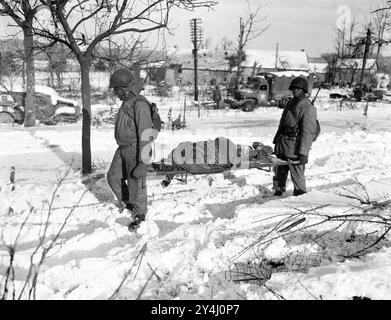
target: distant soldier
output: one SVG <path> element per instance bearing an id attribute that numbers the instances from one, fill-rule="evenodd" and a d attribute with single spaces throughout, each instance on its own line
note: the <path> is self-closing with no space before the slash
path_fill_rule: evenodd
<path id="1" fill-rule="evenodd" d="M 353 94 L 355 99 L 357 100 L 355 101 L 361 101 L 364 95 L 364 92 L 361 86 L 362 85 L 357 85 L 353 90 Z"/>
<path id="2" fill-rule="evenodd" d="M 138 226 L 145 218 L 147 211 L 147 190 L 146 185 L 147 163 L 149 159 L 142 158 L 144 148 L 148 145 L 149 141 L 142 136 L 145 131 L 152 128 L 152 121 L 149 103 L 143 96 L 139 95 L 141 88 L 140 80 L 128 69 L 123 68 L 116 71 L 111 75 L 109 87 L 113 89 L 116 96 L 123 101 L 116 117 L 114 134 L 118 147 L 114 155 L 111 165 L 107 174 L 108 183 L 116 197 L 120 202 L 120 210 L 128 209 L 131 214 L 131 220 L 128 228 L 132 230 Z"/>
<path id="3" fill-rule="evenodd" d="M 212 92 L 212 99 L 216 104 L 218 108 L 222 99 L 221 90 L 218 84 L 217 83 L 216 79 L 212 79 L 211 82 L 212 87 L 213 85 Z"/>
<path id="4" fill-rule="evenodd" d="M 292 91 L 293 98 L 285 107 L 282 114 L 278 129 L 273 141 L 275 145 L 274 151 L 277 157 L 285 161 L 290 160 L 294 161 L 299 160 L 300 164 L 276 167 L 273 179 L 273 188 L 275 191 L 274 195 L 281 196 L 286 190 L 286 183 L 289 170 L 290 172 L 292 181 L 294 185 L 294 190 L 293 194 L 296 196 L 306 193 L 306 187 L 304 171 L 305 171 L 305 166 L 308 162 L 309 151 L 317 131 L 317 113 L 316 109 L 305 95 L 308 91 L 308 83 L 306 79 L 302 78 L 295 78 L 288 89 Z"/>

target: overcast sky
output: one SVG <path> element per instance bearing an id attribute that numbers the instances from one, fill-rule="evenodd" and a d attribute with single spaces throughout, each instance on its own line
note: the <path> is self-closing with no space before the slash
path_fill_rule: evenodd
<path id="1" fill-rule="evenodd" d="M 358 20 L 362 23 L 368 17 L 368 13 L 381 1 L 355 0 L 250 0 L 250 4 L 254 8 L 261 4 L 264 9 L 262 11 L 267 18 L 265 23 L 270 25 L 269 29 L 257 39 L 248 44 L 251 49 L 275 49 L 278 41 L 280 50 L 296 50 L 305 49 L 310 56 L 318 56 L 322 53 L 332 50 L 336 24 L 342 22 L 346 14 L 350 11 L 352 15 L 356 15 Z M 184 12 L 172 18 L 172 26 L 181 26 L 174 31 L 175 36 L 167 36 L 168 45 L 190 46 L 188 20 L 193 17 L 200 17 L 203 21 L 206 37 L 210 37 L 215 41 L 225 36 L 232 38 L 238 33 L 239 16 L 245 16 L 247 9 L 247 0 L 220 0 L 218 5 L 213 11 L 199 10 L 195 13 L 188 13 Z"/>
<path id="2" fill-rule="evenodd" d="M 360 23 L 364 23 L 368 17 L 368 13 L 380 3 L 386 1 L 378 0 L 372 1 L 364 0 L 250 0 L 251 7 L 256 8 L 259 4 L 263 7 L 261 11 L 266 18 L 264 24 L 270 24 L 269 29 L 257 39 L 252 41 L 247 48 L 254 49 L 275 49 L 278 41 L 280 50 L 296 50 L 305 49 L 310 56 L 320 56 L 321 53 L 333 50 L 335 35 L 335 29 L 338 23 L 343 23 L 344 18 L 350 19 L 349 13 L 356 16 Z M 246 17 L 247 5 L 247 0 L 220 0 L 214 10 L 199 9 L 195 12 L 189 12 L 178 10 L 172 12 L 170 25 L 172 35 L 166 35 L 166 41 L 169 46 L 176 46 L 186 48 L 191 48 L 189 25 L 189 19 L 196 17 L 202 18 L 206 38 L 210 37 L 214 46 L 223 36 L 234 39 L 238 31 L 239 16 Z M 0 16 L 0 33 L 3 37 L 7 32 L 6 27 L 8 20 Z M 383 52 L 387 55 L 391 55 L 391 53 Z"/>

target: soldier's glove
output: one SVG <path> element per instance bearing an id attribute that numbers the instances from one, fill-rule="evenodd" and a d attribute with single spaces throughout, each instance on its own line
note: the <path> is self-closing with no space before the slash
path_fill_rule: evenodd
<path id="1" fill-rule="evenodd" d="M 308 163 L 308 156 L 307 156 L 300 154 L 299 153 L 299 158 L 298 158 L 301 164 L 304 165 Z"/>
<path id="2" fill-rule="evenodd" d="M 141 179 L 146 177 L 147 171 L 147 167 L 146 165 L 142 163 L 138 163 L 134 170 L 131 173 L 131 177 L 135 179 Z"/>

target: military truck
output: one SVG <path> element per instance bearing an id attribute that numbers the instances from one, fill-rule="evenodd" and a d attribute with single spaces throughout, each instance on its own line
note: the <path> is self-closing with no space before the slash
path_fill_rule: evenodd
<path id="1" fill-rule="evenodd" d="M 256 76 L 252 77 L 249 77 L 247 83 L 242 86 L 239 90 L 233 92 L 232 96 L 223 101 L 229 105 L 230 105 L 231 109 L 238 109 L 247 112 L 253 111 L 256 107 L 263 106 L 267 106 L 268 102 L 268 96 L 269 86 L 267 80 L 262 76 Z"/>
<path id="2" fill-rule="evenodd" d="M 68 122 L 76 122 L 81 116 L 80 106 L 77 101 L 76 101 L 62 97 L 53 89 L 49 87 L 36 85 L 34 99 L 36 110 L 36 119 L 44 123 L 53 124 L 63 121 Z M 22 124 L 24 121 L 24 111 L 26 92 L 21 89 L 20 90 L 6 91 L 0 91 L 0 123 L 15 123 Z"/>
<path id="3" fill-rule="evenodd" d="M 289 87 L 292 80 L 297 77 L 302 77 L 308 80 L 309 86 L 309 93 L 310 95 L 313 87 L 313 75 L 306 72 L 290 71 L 278 71 L 274 72 L 260 73 L 257 76 L 249 77 L 247 83 L 239 90 L 233 93 L 233 98 L 226 99 L 224 102 L 228 103 L 233 109 L 239 109 L 243 111 L 253 111 L 255 108 L 260 107 L 273 106 L 282 108 L 284 105 L 287 98 L 292 96 Z"/>
<path id="4" fill-rule="evenodd" d="M 310 96 L 313 88 L 314 78 L 313 74 L 310 74 L 306 72 L 298 71 L 279 71 L 275 72 L 264 73 L 263 75 L 268 83 L 269 84 L 268 101 L 268 105 L 271 106 L 284 107 L 284 102 L 287 98 L 292 96 L 289 88 L 290 84 L 294 78 L 300 77 L 305 78 L 308 82 L 308 93 Z"/>

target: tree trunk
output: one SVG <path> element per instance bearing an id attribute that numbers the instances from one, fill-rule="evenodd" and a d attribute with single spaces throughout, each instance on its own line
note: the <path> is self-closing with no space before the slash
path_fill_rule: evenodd
<path id="1" fill-rule="evenodd" d="M 243 58 L 243 49 L 244 45 L 243 44 L 244 31 L 244 26 L 242 20 L 242 18 L 240 18 L 240 23 L 239 42 L 238 46 L 237 63 L 237 72 L 235 80 L 235 90 L 238 90 L 239 88 L 239 83 L 242 71 L 242 66 L 241 66 Z"/>
<path id="2" fill-rule="evenodd" d="M 356 73 L 356 68 L 353 68 L 352 71 L 350 85 L 352 85 L 354 81 L 355 71 Z"/>
<path id="3" fill-rule="evenodd" d="M 367 32 L 366 41 L 365 45 L 363 61 L 361 73 L 360 80 L 360 85 L 364 84 L 363 83 L 365 72 L 366 65 L 368 54 L 370 47 L 371 35 L 371 31 L 368 27 Z"/>
<path id="4" fill-rule="evenodd" d="M 26 74 L 25 69 L 26 71 L 26 65 L 24 57 L 22 60 L 23 60 L 22 67 L 22 80 L 23 88 L 25 88 L 26 84 Z"/>
<path id="5" fill-rule="evenodd" d="M 377 47 L 376 58 L 375 57 L 377 64 L 378 62 L 381 50 L 382 45 L 380 42 Z"/>
<path id="6" fill-rule="evenodd" d="M 235 90 L 238 90 L 239 88 L 239 83 L 241 75 L 242 69 L 241 71 L 241 67 L 242 55 L 241 50 L 239 50 L 238 57 L 237 69 L 237 73 L 235 81 Z"/>
<path id="7" fill-rule="evenodd" d="M 90 143 L 91 125 L 91 89 L 89 76 L 89 72 L 91 64 L 91 58 L 83 56 L 79 57 L 79 61 L 81 69 L 81 81 L 82 103 L 82 174 L 88 174 L 92 172 L 91 161 L 91 147 Z"/>
<path id="8" fill-rule="evenodd" d="M 57 86 L 60 88 L 62 88 L 62 75 L 60 71 L 58 71 L 56 72 L 57 80 Z"/>
<path id="9" fill-rule="evenodd" d="M 50 84 L 51 87 L 55 87 L 54 84 L 54 76 L 53 65 L 52 61 L 48 61 L 50 62 L 49 76 L 49 80 L 48 80 Z"/>
<path id="10" fill-rule="evenodd" d="M 23 28 L 24 40 L 24 58 L 26 65 L 26 86 L 25 109 L 25 115 L 24 126 L 27 127 L 35 126 L 35 112 L 36 114 L 34 97 L 35 91 L 35 80 L 34 57 L 34 43 L 32 25 L 32 17 L 31 21 L 27 21 L 27 22 Z M 26 20 L 30 20 L 28 16 Z"/>

